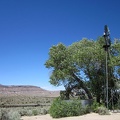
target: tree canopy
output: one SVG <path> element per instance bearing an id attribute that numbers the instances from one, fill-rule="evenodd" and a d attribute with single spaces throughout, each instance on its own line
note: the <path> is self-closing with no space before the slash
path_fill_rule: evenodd
<path id="1" fill-rule="evenodd" d="M 104 42 L 104 38 L 100 37 L 96 40 L 97 41 L 87 39 L 85 38 L 77 42 L 75 42 L 69 46 L 65 46 L 64 44 L 60 43 L 58 45 L 54 46 L 51 47 L 49 53 L 49 58 L 46 62 L 45 65 L 46 67 L 51 69 L 52 73 L 50 77 L 50 83 L 55 86 L 64 85 L 69 97 L 69 92 L 75 87 L 84 89 L 87 94 L 89 99 L 90 99 L 94 96 L 96 97 L 98 102 L 100 102 L 100 98 L 102 97 L 104 93 L 105 83 L 105 52 L 103 48 Z M 109 87 L 114 87 L 115 79 L 118 79 L 120 76 L 120 41 L 118 40 L 117 40 L 111 45 L 108 64 L 109 70 Z"/>

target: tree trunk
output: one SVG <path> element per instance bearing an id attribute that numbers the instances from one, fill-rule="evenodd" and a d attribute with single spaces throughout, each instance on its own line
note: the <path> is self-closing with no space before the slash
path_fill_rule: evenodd
<path id="1" fill-rule="evenodd" d="M 97 93 L 96 98 L 97 103 L 100 103 L 100 93 Z"/>
<path id="2" fill-rule="evenodd" d="M 84 92 L 86 92 L 89 99 L 93 99 L 93 98 L 90 91 L 88 89 L 82 80 L 80 80 L 73 72 L 73 75 L 74 79 L 78 82 L 80 87 L 86 91 Z"/>
<path id="3" fill-rule="evenodd" d="M 70 94 L 72 89 L 69 87 L 66 89 L 66 99 L 68 100 L 70 98 Z"/>

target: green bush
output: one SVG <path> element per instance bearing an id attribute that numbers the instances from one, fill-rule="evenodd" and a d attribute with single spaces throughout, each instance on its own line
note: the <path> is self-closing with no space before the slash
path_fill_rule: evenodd
<path id="1" fill-rule="evenodd" d="M 54 118 L 68 117 L 71 116 L 77 116 L 81 115 L 86 114 L 87 111 L 86 108 L 82 108 L 81 103 L 79 100 L 75 100 L 69 101 L 62 100 L 59 98 L 58 98 L 54 100 L 49 110 L 50 115 Z"/>
<path id="2" fill-rule="evenodd" d="M 97 113 L 101 115 L 109 115 L 110 114 L 107 108 L 103 106 L 97 108 Z"/>
<path id="3" fill-rule="evenodd" d="M 100 104 L 94 101 L 91 107 L 91 108 L 93 112 L 97 112 L 98 107 L 100 107 Z"/>
<path id="4" fill-rule="evenodd" d="M 109 115 L 109 112 L 107 108 L 102 104 L 100 104 L 96 102 L 95 101 L 91 107 L 92 111 L 101 115 Z"/>
<path id="5" fill-rule="evenodd" d="M 38 115 L 39 114 L 37 109 L 33 109 L 32 112 L 33 115 Z"/>

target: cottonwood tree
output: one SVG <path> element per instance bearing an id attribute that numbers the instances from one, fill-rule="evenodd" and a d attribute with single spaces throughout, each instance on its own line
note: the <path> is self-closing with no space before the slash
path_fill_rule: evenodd
<path id="1" fill-rule="evenodd" d="M 69 95 L 72 89 L 77 88 L 75 87 L 84 89 L 89 99 L 93 99 L 92 98 L 94 95 L 97 99 L 97 102 L 100 102 L 101 97 L 103 99 L 105 99 L 101 96 L 103 96 L 105 87 L 105 52 L 103 48 L 104 42 L 104 40 L 101 36 L 99 39 L 95 41 L 86 39 L 86 38 L 74 43 L 69 46 L 65 46 L 64 44 L 60 43 L 58 45 L 54 46 L 51 47 L 49 53 L 49 59 L 46 61 L 45 66 L 52 69 L 52 73 L 50 77 L 50 83 L 55 86 L 64 85 L 66 90 L 66 95 L 69 99 Z M 114 65 L 109 62 L 109 86 L 112 87 L 114 86 Z M 116 56 L 113 53 L 112 60 L 117 62 L 118 58 L 113 58 L 113 56 Z M 117 49 L 115 50 L 116 47 L 113 44 L 115 52 Z"/>

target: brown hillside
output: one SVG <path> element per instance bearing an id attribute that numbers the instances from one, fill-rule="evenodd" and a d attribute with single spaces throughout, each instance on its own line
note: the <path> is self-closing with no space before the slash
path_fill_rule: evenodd
<path id="1" fill-rule="evenodd" d="M 30 96 L 34 96 L 49 97 L 55 97 L 59 96 L 60 91 L 49 91 L 36 86 L 24 85 L 16 85 L 18 86 L 10 85 L 11 86 L 1 85 L 0 83 L 0 96 L 14 96 L 21 95 Z"/>

